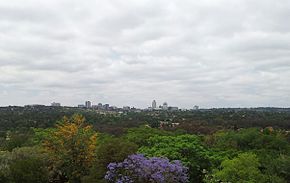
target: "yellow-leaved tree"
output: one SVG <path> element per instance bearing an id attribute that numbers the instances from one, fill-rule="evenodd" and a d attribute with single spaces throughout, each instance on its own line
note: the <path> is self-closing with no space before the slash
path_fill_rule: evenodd
<path id="1" fill-rule="evenodd" d="M 97 138 L 97 134 L 92 128 L 92 126 L 85 124 L 85 118 L 81 115 L 76 114 L 70 118 L 64 117 L 57 125 L 56 130 L 52 132 L 49 136 L 44 142 L 44 146 L 48 153 L 50 153 L 51 161 L 52 178 L 56 181 L 63 182 L 68 181 L 73 183 L 77 183 L 81 182 L 81 177 L 85 175 L 88 171 L 92 164 L 95 157 L 96 142 Z"/>

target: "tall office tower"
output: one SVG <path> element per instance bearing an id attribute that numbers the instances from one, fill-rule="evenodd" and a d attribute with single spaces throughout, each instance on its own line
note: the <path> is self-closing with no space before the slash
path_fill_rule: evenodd
<path id="1" fill-rule="evenodd" d="M 164 102 L 162 108 L 164 110 L 168 110 L 168 106 L 167 102 Z"/>
<path id="2" fill-rule="evenodd" d="M 152 105 L 152 109 L 156 109 L 157 108 L 157 104 L 155 100 L 153 100 Z"/>
<path id="3" fill-rule="evenodd" d="M 86 109 L 87 108 L 91 108 L 91 104 L 92 105 L 90 101 L 86 101 L 85 104 Z"/>

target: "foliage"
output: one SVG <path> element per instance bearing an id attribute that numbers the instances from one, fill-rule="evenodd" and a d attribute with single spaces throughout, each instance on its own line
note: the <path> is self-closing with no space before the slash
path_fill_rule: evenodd
<path id="1" fill-rule="evenodd" d="M 188 172 L 191 182 L 201 182 L 205 175 L 206 182 L 216 182 L 222 178 L 243 181 L 239 176 L 250 177 L 243 182 L 261 182 L 284 183 L 290 180 L 290 139 L 289 126 L 290 114 L 289 109 L 273 109 L 262 108 L 243 110 L 245 109 L 218 109 L 187 111 L 156 111 L 126 112 L 121 114 L 115 111 L 100 113 L 92 109 L 84 109 L 65 107 L 51 107 L 41 106 L 19 107 L 11 106 L 9 107 L 0 107 L 0 182 L 6 183 L 27 182 L 54 182 L 64 183 L 68 181 L 72 183 L 83 182 L 87 183 L 106 182 L 104 178 L 107 170 L 107 165 L 112 162 L 121 162 L 131 154 L 135 154 L 137 150 L 148 157 L 158 157 L 167 158 L 171 161 L 180 160 L 184 166 L 189 167 Z M 69 116 L 75 113 L 79 113 L 86 117 L 86 123 L 93 126 L 87 126 L 84 122 L 84 117 L 77 115 L 69 119 L 65 118 L 59 121 L 65 114 Z M 158 129 L 161 120 L 179 125 L 163 127 Z M 248 154 L 246 159 L 240 158 L 244 153 Z M 96 131 L 101 132 L 96 141 Z M 247 172 L 248 165 L 253 172 Z M 238 170 L 234 165 L 239 164 Z M 56 129 L 52 127 L 57 123 Z M 45 152 L 40 148 L 44 146 Z M 207 136 L 196 136 L 203 134 Z M 230 173 L 232 169 L 236 171 Z"/>
<path id="2" fill-rule="evenodd" d="M 147 140 L 151 137 L 155 136 L 156 135 L 162 136 L 175 135 L 171 132 L 165 131 L 164 130 L 160 130 L 144 126 L 137 128 L 132 128 L 128 129 L 127 134 L 126 132 L 125 138 L 130 141 L 135 143 L 136 144 L 140 147 L 148 144 Z"/>
<path id="3" fill-rule="evenodd" d="M 90 175 L 84 178 L 83 181 L 86 182 L 95 182 L 99 181 L 103 179 L 106 173 L 107 169 L 107 165 L 112 162 L 119 162 L 123 160 L 130 155 L 136 153 L 138 149 L 137 145 L 121 138 L 109 138 L 107 139 L 106 139 L 97 146 L 96 155 L 96 159 L 92 168 L 90 172 Z"/>
<path id="4" fill-rule="evenodd" d="M 210 153 L 202 144 L 199 137 L 195 135 L 181 135 L 177 136 L 156 136 L 149 138 L 147 146 L 143 146 L 137 151 L 146 155 L 146 156 L 153 157 L 155 156 L 160 157 L 166 157 L 172 160 L 181 160 L 185 166 L 189 167 L 190 179 L 193 182 L 201 182 L 203 174 L 202 171 L 210 167 L 209 157 Z"/>
<path id="5" fill-rule="evenodd" d="M 8 182 L 10 174 L 9 165 L 9 164 L 11 161 L 11 157 L 10 152 L 8 152 L 0 151 L 0 182 Z"/>
<path id="6" fill-rule="evenodd" d="M 263 171 L 265 175 L 267 175 L 269 179 L 276 179 L 280 178 L 281 179 L 290 180 L 290 156 L 282 154 L 277 153 L 274 151 L 275 152 L 263 151 L 259 151 L 258 157 L 261 164 L 261 166 L 260 166 Z"/>
<path id="7" fill-rule="evenodd" d="M 19 129 L 15 130 L 10 130 L 6 132 L 5 137 L 6 138 L 3 138 L 2 142 L 0 145 L 0 151 L 1 149 L 5 151 L 5 150 L 12 151 L 13 149 L 18 147 L 29 146 L 31 145 L 30 142 L 29 142 L 33 135 L 33 132 L 29 129 Z"/>
<path id="8" fill-rule="evenodd" d="M 37 145 L 41 144 L 45 142 L 45 140 L 49 139 L 51 134 L 53 134 L 56 130 L 56 128 L 44 128 L 46 129 L 40 128 L 33 128 L 33 132 L 34 134 L 32 140 L 32 144 Z"/>
<path id="9" fill-rule="evenodd" d="M 221 182 L 219 181 L 225 182 L 246 183 L 262 183 L 266 182 L 266 178 L 259 169 L 260 164 L 255 154 L 251 153 L 242 153 L 237 157 L 231 160 L 226 160 L 222 162 L 221 166 L 221 170 L 215 170 L 212 176 L 207 178 L 206 182 L 210 183 L 215 182 Z"/>
<path id="10" fill-rule="evenodd" d="M 243 129 L 239 131 L 232 131 L 234 130 L 226 131 L 221 131 L 214 134 L 209 138 L 208 137 L 207 142 L 210 142 L 209 145 L 215 147 L 222 149 L 233 149 L 247 151 L 245 150 L 264 149 L 275 150 L 279 152 L 280 153 L 285 153 L 290 151 L 290 147 L 285 136 L 278 132 L 273 132 L 270 134 L 261 132 L 259 129 L 255 128 L 251 128 L 247 129 Z"/>
<path id="11" fill-rule="evenodd" d="M 32 157 L 24 159 L 23 159 L 12 162 L 10 166 L 11 175 L 12 181 L 18 183 L 16 182 L 26 183 L 39 182 L 43 183 L 48 182 L 48 172 L 44 166 L 43 168 L 43 163 L 36 158 Z"/>
<path id="12" fill-rule="evenodd" d="M 290 175 L 288 174 L 289 166 L 287 168 L 287 160 L 289 156 L 290 148 L 289 144 L 283 132 L 279 131 L 260 130 L 255 128 L 250 128 L 248 129 L 242 129 L 238 131 L 220 131 L 206 138 L 206 142 L 209 146 L 215 152 L 212 158 L 220 158 L 220 160 L 225 160 L 225 158 L 232 158 L 239 153 L 246 152 L 254 152 L 259 160 L 259 167 L 264 175 L 265 174 L 270 182 L 281 180 L 280 183 L 283 179 L 288 180 Z M 218 166 L 218 162 L 214 167 L 217 168 Z"/>
<path id="13" fill-rule="evenodd" d="M 158 158 L 154 157 L 149 159 L 140 154 L 135 155 L 131 155 L 121 163 L 110 163 L 108 166 L 109 171 L 107 173 L 105 177 L 109 182 L 127 183 L 131 182 L 140 183 L 168 183 L 166 182 L 175 183 L 183 183 L 188 182 L 187 172 L 187 168 L 182 165 L 179 161 L 175 161 L 171 162 L 165 158 Z"/>
<path id="14" fill-rule="evenodd" d="M 199 133 L 211 133 L 221 128 L 228 129 L 258 127 L 263 128 L 270 126 L 286 129 L 290 129 L 289 118 L 290 120 L 290 114 L 289 109 L 262 108 L 250 109 L 212 109 L 208 110 L 186 111 L 166 112 L 168 111 L 146 111 L 138 113 L 130 112 L 122 114 L 114 113 L 116 114 L 100 114 L 96 111 L 71 107 L 32 106 L 19 107 L 15 106 L 10 106 L 6 107 L 0 107 L 0 132 L 23 127 L 28 128 L 32 127 L 37 128 L 46 128 L 53 127 L 56 121 L 60 120 L 64 116 L 70 116 L 76 113 L 81 114 L 86 117 L 88 123 L 92 124 L 99 132 L 114 133 L 115 129 L 119 129 L 121 134 L 125 128 L 130 128 L 139 126 L 144 124 L 148 124 L 152 127 L 158 127 L 157 124 L 161 121 L 169 119 L 180 123 L 184 122 L 181 127 L 189 133 L 195 132 Z M 201 122 L 204 124 L 199 124 Z"/>
<path id="15" fill-rule="evenodd" d="M 94 159 L 96 146 L 96 133 L 93 131 L 91 126 L 86 126 L 84 123 L 85 120 L 83 116 L 79 115 L 74 115 L 69 119 L 65 117 L 63 119 L 57 126 L 56 131 L 51 133 L 49 138 L 45 141 L 44 146 L 51 155 L 53 163 L 53 168 L 61 170 L 67 177 L 71 182 L 80 182 L 81 177 L 85 175 L 88 170 L 91 166 Z"/>
<path id="16" fill-rule="evenodd" d="M 37 147 L 23 147 L 21 148 L 17 148 L 10 152 L 1 153 L 0 158 L 0 178 L 1 182 L 5 182 L 18 183 L 18 182 L 25 183 L 30 183 L 39 182 L 43 183 L 48 182 L 48 174 L 47 163 L 46 158 L 47 160 L 47 156 L 42 150 Z"/>

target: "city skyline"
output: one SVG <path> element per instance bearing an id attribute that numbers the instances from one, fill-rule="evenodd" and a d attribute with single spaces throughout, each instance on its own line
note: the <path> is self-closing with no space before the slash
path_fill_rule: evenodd
<path id="1" fill-rule="evenodd" d="M 204 108 L 225 107 L 290 107 L 290 101 L 290 29 L 288 17 L 290 17 L 290 2 L 286 0 L 276 1 L 263 1 L 237 0 L 233 1 L 187 0 L 180 2 L 175 0 L 159 1 L 128 0 L 120 1 L 97 1 L 73 2 L 69 0 L 52 0 L 48 1 L 28 0 L 24 3 L 20 0 L 0 1 L 0 106 L 36 104 L 48 105 L 54 101 L 69 106 L 74 106 L 87 100 L 104 102 L 119 106 L 135 106 L 141 109 L 150 106 L 154 98 L 182 108 L 192 108 L 195 104 Z"/>
<path id="2" fill-rule="evenodd" d="M 113 102 L 111 103 L 107 102 L 103 102 L 91 100 L 85 100 L 77 103 L 71 103 L 67 104 L 60 101 L 52 101 L 45 103 L 35 102 L 29 103 L 15 104 L 1 105 L 0 103 L 0 107 L 15 106 L 19 106 L 36 105 L 55 106 L 72 107 L 76 107 L 81 106 L 86 107 L 86 102 L 91 102 L 91 107 L 94 106 L 98 106 L 98 104 L 110 104 L 110 106 L 119 107 L 121 107 L 120 108 L 129 106 L 130 107 L 134 107 L 142 109 L 152 108 L 152 102 L 148 101 L 144 104 L 140 105 L 134 104 L 131 102 L 129 102 L 122 104 L 117 105 L 117 104 Z M 290 108 L 290 104 L 289 106 L 281 106 L 267 105 L 261 106 L 263 105 L 257 105 L 247 106 L 243 105 L 227 106 L 200 106 L 200 105 L 196 103 L 192 103 L 192 105 L 184 106 L 174 105 L 170 106 L 178 107 L 182 109 L 189 109 L 196 108 L 196 107 L 205 109 L 218 108 L 255 108 L 264 107 L 283 108 Z M 168 103 L 159 101 L 159 104 L 156 99 L 153 101 L 156 101 L 156 108 L 158 108 L 162 107 L 164 103 Z"/>
<path id="3" fill-rule="evenodd" d="M 18 107 L 33 106 L 42 106 L 63 107 L 74 107 L 92 109 L 113 110 L 120 109 L 124 109 L 126 108 L 131 109 L 152 110 L 169 110 L 173 111 L 186 109 L 184 110 L 189 110 L 210 109 L 225 109 L 229 108 L 236 109 L 240 108 L 243 109 L 267 108 L 280 108 L 289 109 L 290 107 L 261 106 L 237 107 L 206 107 L 200 106 L 195 104 L 188 108 L 174 105 L 170 105 L 166 102 L 162 102 L 158 103 L 158 101 L 154 99 L 151 103 L 150 105 L 143 107 L 139 107 L 135 105 L 130 105 L 132 106 L 126 105 L 121 105 L 119 106 L 107 103 L 95 102 L 88 100 L 83 101 L 83 103 L 76 104 L 72 105 L 63 105 L 62 103 L 58 102 L 52 102 L 49 104 L 45 104 L 37 103 L 21 105 L 14 105 L 0 106 L 1 107 L 5 107 L 14 106 Z"/>

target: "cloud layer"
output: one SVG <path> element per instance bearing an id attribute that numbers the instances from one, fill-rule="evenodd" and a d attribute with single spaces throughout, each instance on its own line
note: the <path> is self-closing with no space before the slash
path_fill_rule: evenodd
<path id="1" fill-rule="evenodd" d="M 160 103 L 166 100 L 170 105 L 190 108 L 194 105 L 205 107 L 213 107 L 290 106 L 290 4 L 288 0 L 273 1 L 267 0 L 262 1 L 240 0 L 199 0 L 195 1 L 187 0 L 182 1 L 174 0 L 113 0 L 99 1 L 53 0 L 47 1 L 27 0 L 0 1 L 0 105 L 20 105 L 36 103 L 48 104 L 54 101 L 60 102 L 65 105 L 76 105 L 87 100 L 112 104 L 119 106 L 127 105 L 141 107 L 147 107 L 154 98 Z"/>

